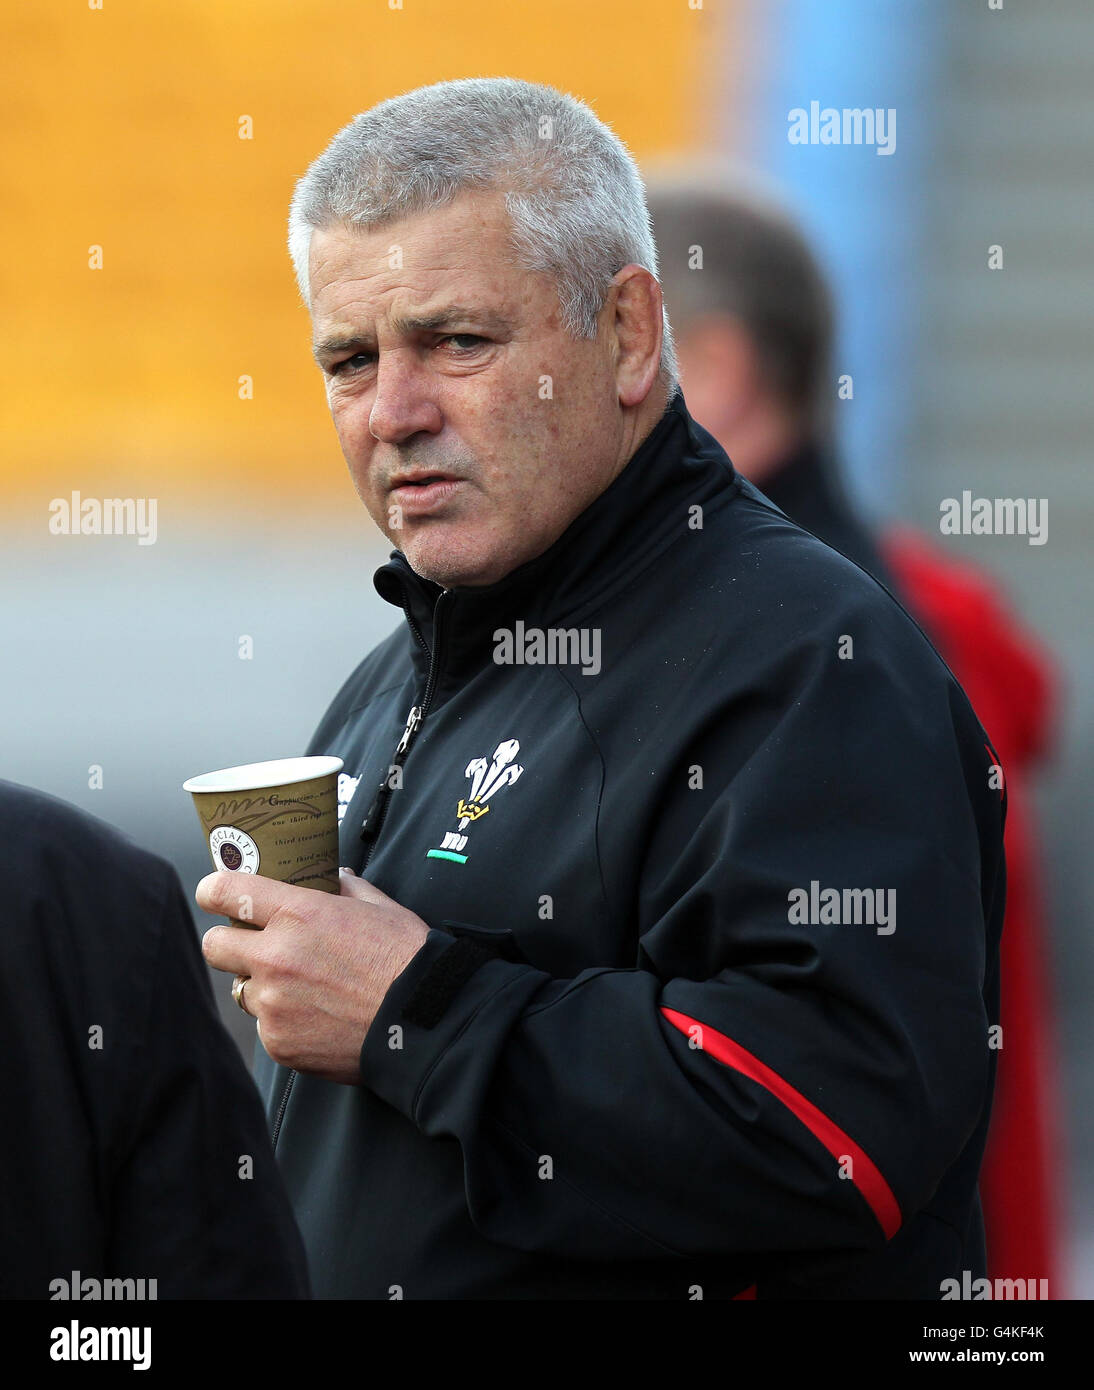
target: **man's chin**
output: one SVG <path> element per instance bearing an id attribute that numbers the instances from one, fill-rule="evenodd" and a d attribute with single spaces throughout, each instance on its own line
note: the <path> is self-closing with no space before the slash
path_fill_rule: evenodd
<path id="1" fill-rule="evenodd" d="M 488 559 L 468 545 L 466 535 L 453 543 L 446 543 L 443 537 L 435 535 L 429 537 L 407 538 L 395 542 L 410 566 L 418 575 L 447 589 L 461 587 L 483 587 L 498 581 L 515 566 Z"/>

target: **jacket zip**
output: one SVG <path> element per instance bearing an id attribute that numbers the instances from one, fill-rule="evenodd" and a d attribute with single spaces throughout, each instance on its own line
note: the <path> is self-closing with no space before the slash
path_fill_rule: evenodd
<path id="1" fill-rule="evenodd" d="M 434 609 L 433 622 L 434 642 L 425 689 L 421 702 L 411 708 L 386 777 L 382 781 L 362 824 L 360 839 L 368 845 L 362 865 L 362 874 L 370 859 L 383 823 L 391 793 L 394 789 L 391 785 L 392 769 L 403 766 L 411 745 L 427 713 L 433 698 L 440 664 L 441 634 L 440 616 L 443 604 L 448 595 L 446 590 L 438 596 Z M 272 1133 L 272 1146 L 275 1150 L 292 1089 L 298 1073 L 293 1069 L 287 1078 Z M 409 604 L 403 604 L 408 624 L 415 639 L 423 650 L 430 651 L 410 612 Z"/>

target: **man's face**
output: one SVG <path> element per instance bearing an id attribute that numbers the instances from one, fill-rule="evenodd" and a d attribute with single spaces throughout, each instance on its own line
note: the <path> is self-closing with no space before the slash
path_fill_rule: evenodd
<path id="1" fill-rule="evenodd" d="M 547 548 L 609 483 L 626 460 L 607 305 L 595 340 L 573 340 L 563 328 L 555 284 L 549 276 L 523 270 L 515 261 L 508 242 L 509 221 L 500 193 L 463 194 L 451 204 L 362 232 L 339 226 L 313 232 L 309 271 L 315 354 L 324 373 L 332 419 L 359 495 L 373 520 L 418 573 L 446 587 L 491 584 Z"/>

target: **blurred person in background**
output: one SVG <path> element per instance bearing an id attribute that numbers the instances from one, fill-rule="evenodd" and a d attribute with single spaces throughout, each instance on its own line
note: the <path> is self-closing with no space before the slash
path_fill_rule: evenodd
<path id="1" fill-rule="evenodd" d="M 993 1117 L 980 1182 L 985 1218 L 989 1277 L 1043 1277 L 1058 1297 L 1055 1192 L 1061 1179 L 1050 993 L 1044 962 L 1047 944 L 1027 780 L 1049 744 L 1055 680 L 1051 660 L 986 578 L 967 563 L 954 560 L 909 527 L 873 529 L 855 509 L 841 484 L 834 427 L 835 377 L 832 368 L 835 315 L 830 289 L 802 233 L 767 193 L 716 170 L 671 172 L 666 168 L 650 175 L 647 188 L 666 304 L 676 338 L 681 381 L 693 416 L 720 441 L 736 467 L 789 517 L 876 576 L 918 619 L 970 698 L 1001 759 L 1009 798 L 1006 828 L 1007 895 L 1001 957 L 1001 1037 Z"/>
<path id="2" fill-rule="evenodd" d="M 0 1298 L 76 1301 L 118 1299 L 298 1299 L 310 1297 L 304 1249 L 275 1163 L 259 1098 L 236 1046 L 219 1018 L 189 910 L 174 868 L 102 822 L 53 797 L 0 779 L 0 865 L 7 897 L 0 923 L 0 1093 L 6 1129 L 0 1166 Z"/>

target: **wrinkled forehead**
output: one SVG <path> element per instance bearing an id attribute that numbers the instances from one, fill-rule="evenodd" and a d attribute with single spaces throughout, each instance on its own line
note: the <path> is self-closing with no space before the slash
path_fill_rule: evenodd
<path id="1" fill-rule="evenodd" d="M 397 286 L 427 290 L 439 288 L 446 279 L 464 282 L 504 282 L 521 274 L 514 252 L 511 221 L 501 194 L 480 192 L 463 195 L 447 203 L 392 217 L 364 228 L 338 223 L 312 232 L 309 259 L 309 287 L 313 313 L 347 287 L 381 294 Z"/>

